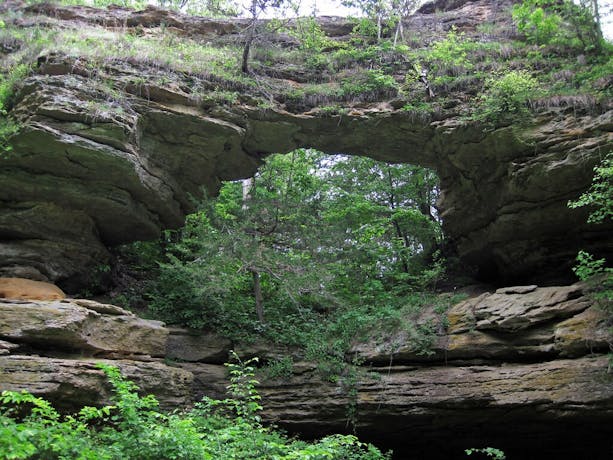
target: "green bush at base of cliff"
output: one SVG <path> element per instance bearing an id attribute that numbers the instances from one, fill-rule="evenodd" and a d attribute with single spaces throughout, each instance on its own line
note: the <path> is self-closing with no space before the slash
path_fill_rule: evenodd
<path id="1" fill-rule="evenodd" d="M 382 460 L 391 458 L 372 445 L 363 443 L 353 436 L 333 435 L 311 443 L 296 440 L 263 425 L 258 414 L 261 408 L 255 386 L 253 360 L 242 362 L 234 355 L 237 362 L 228 364 L 231 382 L 228 388 L 231 398 L 220 401 L 205 398 L 190 411 L 167 414 L 158 411 L 158 401 L 151 395 L 141 397 L 135 384 L 122 377 L 118 368 L 99 364 L 113 386 L 114 404 L 100 408 L 84 407 L 76 415 L 62 416 L 45 400 L 24 392 L 4 391 L 0 397 L 0 458 L 21 460 L 40 458 L 49 459 L 111 460 L 224 459 L 322 459 Z"/>

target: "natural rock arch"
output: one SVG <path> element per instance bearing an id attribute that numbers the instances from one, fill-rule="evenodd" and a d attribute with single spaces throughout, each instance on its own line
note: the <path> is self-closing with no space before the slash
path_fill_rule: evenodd
<path id="1" fill-rule="evenodd" d="M 265 154 L 287 152 L 298 147 L 312 147 L 324 152 L 367 155 L 380 160 L 412 163 L 436 169 L 441 181 L 440 213 L 446 233 L 462 261 L 481 278 L 497 282 L 534 281 L 560 281 L 573 275 L 570 270 L 578 249 L 593 250 L 600 256 L 611 256 L 612 225 L 586 225 L 586 209 L 568 210 L 567 203 L 589 187 L 594 167 L 613 145 L 613 110 L 605 100 L 599 108 L 558 107 L 538 112 L 530 126 L 506 126 L 488 131 L 451 110 L 434 116 L 421 116 L 397 108 L 391 101 L 344 108 L 333 115 L 314 110 L 300 113 L 287 112 L 279 103 L 265 106 L 247 102 L 240 105 L 200 104 L 191 92 L 195 76 L 173 74 L 172 83 L 161 83 L 167 76 L 162 69 L 136 61 L 110 61 L 104 65 L 105 78 L 115 87 L 123 88 L 122 101 L 108 105 L 99 83 L 80 59 L 50 53 L 39 57 L 36 74 L 23 81 L 10 113 L 24 126 L 12 140 L 13 150 L 0 159 L 0 274 L 55 281 L 70 291 L 86 282 L 91 269 L 108 261 L 107 247 L 135 240 L 157 238 L 161 229 L 179 227 L 203 186 L 214 195 L 222 181 L 252 176 Z M 28 7 L 28 11 L 67 21 L 78 21 L 99 26 L 152 28 L 164 23 L 187 35 L 224 36 L 238 33 L 240 22 L 185 17 L 153 8 L 140 12 L 116 8 L 107 11 L 84 7 L 61 7 L 44 4 Z M 411 27 L 433 39 L 453 25 L 472 31 L 481 20 L 504 21 L 502 3 L 480 0 L 471 2 L 439 2 L 437 7 L 459 9 L 436 14 L 425 10 L 409 19 Z M 321 24 L 329 35 L 347 35 L 352 28 L 335 18 Z M 12 0 L 7 7 L 24 5 Z"/>
<path id="2" fill-rule="evenodd" d="M 41 75 L 28 78 L 16 110 L 27 115 L 27 125 L 13 141 L 14 151 L 0 162 L 3 210 L 0 216 L 3 274 L 43 277 L 69 285 L 88 270 L 107 259 L 106 246 L 156 237 L 162 228 L 177 227 L 193 208 L 191 197 L 199 195 L 203 186 L 211 193 L 216 193 L 222 181 L 247 177 L 255 172 L 263 155 L 309 146 L 325 152 L 366 155 L 379 160 L 413 163 L 435 169 L 441 178 L 440 210 L 446 234 L 457 247 L 460 258 L 484 278 L 509 281 L 567 276 L 577 250 L 606 246 L 611 234 L 606 226 L 592 227 L 585 224 L 585 211 L 568 209 L 566 203 L 588 188 L 593 168 L 611 141 L 611 111 L 599 116 L 553 113 L 540 117 L 532 128 L 520 130 L 510 126 L 487 132 L 454 119 L 423 121 L 389 107 L 351 112 L 347 115 L 325 116 L 293 114 L 279 110 L 240 107 L 205 113 L 177 93 L 151 86 L 148 100 L 134 98 L 132 112 L 93 120 L 81 102 L 88 98 L 87 78 L 68 74 L 70 64 L 49 60 L 40 69 Z"/>

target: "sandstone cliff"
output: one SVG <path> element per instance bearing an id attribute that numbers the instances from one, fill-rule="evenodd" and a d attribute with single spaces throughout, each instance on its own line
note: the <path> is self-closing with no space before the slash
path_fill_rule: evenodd
<path id="1" fill-rule="evenodd" d="M 36 61 L 33 71 L 17 85 L 9 113 L 22 127 L 10 140 L 12 150 L 0 156 L 0 275 L 55 281 L 70 293 L 87 283 L 95 268 L 108 262 L 110 246 L 135 240 L 156 238 L 162 229 L 178 227 L 194 208 L 192 197 L 218 191 L 221 181 L 251 176 L 265 155 L 305 147 L 428 166 L 440 174 L 442 194 L 439 207 L 446 232 L 462 260 L 482 278 L 497 282 L 566 279 L 578 248 L 609 256 L 613 246 L 611 225 L 587 226 L 585 210 L 569 210 L 566 203 L 588 188 L 593 167 L 613 145 L 613 112 L 610 99 L 581 95 L 533 101 L 533 116 L 528 125 L 499 124 L 492 128 L 470 120 L 467 110 L 484 86 L 469 74 L 459 88 L 450 88 L 428 113 L 407 109 L 412 99 L 382 92 L 363 98 L 309 92 L 318 72 L 295 63 L 256 61 L 256 77 L 250 79 L 198 67 L 176 67 L 176 63 L 127 53 L 141 37 L 153 37 L 157 45 L 176 50 L 183 64 L 194 50 L 176 46 L 177 37 L 190 39 L 200 47 L 235 44 L 242 22 L 191 18 L 151 8 L 141 11 L 25 4 L 10 0 L 0 6 L 8 28 L 37 32 L 25 38 L 1 36 L 1 62 Z M 267 419 L 306 436 L 350 429 L 348 419 L 353 420 L 359 434 L 414 458 L 462 458 L 461 449 L 486 443 L 503 448 L 515 458 L 611 458 L 613 387 L 607 353 L 611 346 L 610 324 L 578 285 L 559 287 L 516 286 L 473 297 L 455 306 L 445 315 L 427 350 L 414 347 L 406 331 L 383 334 L 352 349 L 370 375 L 361 374 L 332 383 L 297 353 L 292 376 L 286 381 L 264 381 L 261 387 Z M 110 392 L 94 363 L 101 360 L 115 364 L 147 392 L 155 392 L 165 408 L 181 407 L 204 395 L 222 397 L 227 383 L 223 363 L 234 344 L 213 334 L 195 336 L 136 316 L 115 306 L 71 298 L 46 301 L 0 299 L 0 389 L 26 389 L 49 398 L 66 410 L 107 400 Z M 504 43 L 495 60 L 512 53 L 507 1 L 437 1 L 438 7 L 426 7 L 407 21 L 406 28 L 414 31 L 416 48 L 443 37 L 452 26 L 472 37 Z M 341 42 L 354 26 L 336 18 L 320 22 L 328 35 Z M 259 355 L 265 360 L 282 352 L 265 344 L 241 350 L 243 355 Z M 402 83 L 412 64 L 392 59 L 395 79 Z M 48 37 L 41 46 L 33 37 L 52 29 L 66 32 L 60 42 Z M 290 36 L 270 38 L 282 48 L 295 46 Z M 486 35 L 477 29 L 485 20 L 498 27 Z M 108 47 L 116 56 L 102 54 L 96 42 Z"/>
<path id="2" fill-rule="evenodd" d="M 0 274 L 59 282 L 70 291 L 87 282 L 93 268 L 108 262 L 107 247 L 140 239 L 155 239 L 162 229 L 180 226 L 203 187 L 214 195 L 223 180 L 251 177 L 264 155 L 308 146 L 327 152 L 366 155 L 383 160 L 414 163 L 436 169 L 441 181 L 440 211 L 446 233 L 462 259 L 479 277 L 500 282 L 567 279 L 578 248 L 607 255 L 611 247 L 611 225 L 587 226 L 585 210 L 569 210 L 565 204 L 589 187 L 593 167 L 613 143 L 613 115 L 610 98 L 595 102 L 592 96 L 576 96 L 538 102 L 533 120 L 525 127 L 501 126 L 489 131 L 464 116 L 480 87 L 470 75 L 463 76 L 461 89 L 441 87 L 447 93 L 435 102 L 435 113 L 420 114 L 402 109 L 411 99 L 390 99 L 389 91 L 362 97 L 310 94 L 310 80 L 319 74 L 282 62 L 271 68 L 256 60 L 256 78 L 223 77 L 211 71 L 179 70 L 170 60 L 156 62 L 154 56 L 121 55 L 139 36 L 154 37 L 158 46 L 183 36 L 200 45 L 236 43 L 241 23 L 188 17 L 150 8 L 139 13 L 115 7 L 109 10 L 41 4 L 28 7 L 14 0 L 3 5 L 10 26 L 52 28 L 89 34 L 93 37 L 31 48 L 17 37 L 4 47 L 3 59 L 40 52 L 34 72 L 18 86 L 10 113 L 23 127 L 10 141 L 14 149 L 0 160 Z M 452 27 L 478 40 L 509 42 L 508 3 L 480 1 L 447 4 L 448 11 L 424 9 L 406 22 L 421 47 L 444 35 Z M 327 19 L 321 26 L 333 39 L 342 41 L 352 25 L 339 19 Z M 413 65 L 393 56 L 396 80 L 402 81 Z M 497 28 L 485 38 L 477 26 L 487 20 Z M 114 50 L 115 56 L 101 56 L 97 43 Z M 316 107 L 320 100 L 337 108 L 326 112 Z M 294 46 L 288 36 L 278 36 L 283 46 Z M 172 58 L 192 62 L 187 51 Z M 332 80 L 317 91 L 338 84 Z"/>
<path id="3" fill-rule="evenodd" d="M 39 301 L 0 301 L 0 389 L 25 389 L 50 399 L 65 410 L 106 401 L 109 395 L 102 373 L 93 366 L 99 361 L 115 364 L 145 391 L 156 394 L 165 408 L 178 408 L 205 395 L 223 399 L 228 381 L 223 363 L 232 347 L 245 356 L 259 355 L 264 361 L 284 353 L 294 354 L 293 374 L 286 380 L 270 380 L 262 373 L 261 391 L 266 419 L 304 437 L 351 430 L 352 421 L 361 437 L 395 449 L 400 458 L 462 458 L 462 448 L 487 444 L 503 448 L 513 458 L 610 458 L 613 411 L 613 379 L 607 354 L 613 340 L 606 315 L 583 294 L 583 285 L 572 286 L 540 288 L 533 286 L 508 288 L 475 296 L 452 307 L 443 318 L 446 328 L 440 329 L 429 350 L 418 348 L 403 331 L 381 335 L 376 342 L 357 344 L 348 360 L 360 355 L 363 370 L 350 379 L 328 380 L 314 364 L 302 361 L 299 353 L 267 346 L 242 348 L 214 334 L 196 335 L 180 329 L 167 329 L 157 322 L 142 320 L 116 307 L 84 300 Z"/>

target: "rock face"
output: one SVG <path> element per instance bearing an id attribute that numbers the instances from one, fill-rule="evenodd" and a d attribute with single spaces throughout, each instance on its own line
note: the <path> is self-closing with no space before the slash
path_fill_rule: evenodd
<path id="1" fill-rule="evenodd" d="M 119 368 L 124 376 L 138 384 L 143 394 L 155 394 L 160 402 L 160 406 L 168 411 L 187 405 L 191 400 L 190 390 L 193 377 L 189 372 L 167 366 L 158 362 L 142 362 L 131 360 L 122 360 L 62 359 L 34 356 L 10 355 L 0 357 L 0 389 L 5 390 L 27 390 L 36 395 L 51 400 L 58 409 L 66 411 L 73 411 L 85 405 L 110 404 L 111 389 L 102 371 L 96 367 L 97 363 L 110 364 Z"/>
<path id="2" fill-rule="evenodd" d="M 607 354 L 613 342 L 610 319 L 583 294 L 583 285 L 555 287 L 518 286 L 478 295 L 459 303 L 437 317 L 443 326 L 433 333 L 430 348 L 425 350 L 402 331 L 378 337 L 378 341 L 356 345 L 350 356 L 362 359 L 364 371 L 343 375 L 333 383 L 324 377 L 313 363 L 301 362 L 297 353 L 291 379 L 272 380 L 260 375 L 265 419 L 307 437 L 352 430 L 347 420 L 352 420 L 360 437 L 396 451 L 396 458 L 449 459 L 464 458 L 463 448 L 489 445 L 502 448 L 510 458 L 533 459 L 586 458 L 609 460 L 613 443 L 613 376 Z M 0 389 L 27 390 L 50 399 L 64 410 L 108 401 L 109 389 L 95 363 L 100 361 L 116 365 L 145 392 L 157 394 L 164 408 L 175 409 L 206 396 L 224 399 L 228 381 L 225 367 L 221 364 L 234 344 L 213 334 L 197 334 L 137 318 L 117 307 L 84 300 L 44 301 L 4 301 L 0 302 Z M 273 357 L 293 351 L 258 344 L 240 349 L 241 356 Z M 422 320 L 428 321 L 435 317 L 426 311 Z"/>
<path id="3" fill-rule="evenodd" d="M 0 299 L 0 390 L 26 390 L 49 399 L 63 410 L 76 410 L 82 406 L 109 402 L 110 388 L 101 370 L 94 366 L 99 362 L 116 365 L 126 377 L 136 382 L 144 392 L 157 394 L 162 407 L 170 409 L 186 405 L 191 401 L 192 374 L 163 364 L 162 359 L 166 351 L 168 331 L 160 322 L 141 319 L 118 307 L 86 300 L 74 299 L 58 301 L 25 301 Z"/>
<path id="4" fill-rule="evenodd" d="M 49 302 L 16 302 L 9 300 L 0 299 L 0 337 L 23 346 L 42 347 L 46 350 L 78 351 L 89 356 L 122 355 L 141 355 L 159 357 L 165 356 L 168 331 L 160 322 L 141 319 L 126 311 L 119 308 L 89 301 L 72 300 Z"/>
<path id="5" fill-rule="evenodd" d="M 355 418 L 357 432 L 361 437 L 395 450 L 395 458 L 464 459 L 463 449 L 470 446 L 498 446 L 511 458 L 532 459 L 587 458 L 609 459 L 613 445 L 610 424 L 613 419 L 613 377 L 606 354 L 613 340 L 607 316 L 583 295 L 583 285 L 558 287 L 517 286 L 475 296 L 453 306 L 440 320 L 448 326 L 438 332 L 427 355 L 402 332 L 357 345 L 350 356 L 361 356 L 365 372 L 352 383 L 349 374 L 334 384 L 323 377 L 313 363 L 295 362 L 292 377 L 286 380 L 268 380 L 263 374 L 260 388 L 266 418 L 293 432 L 308 436 L 351 430 L 347 420 Z M 227 383 L 223 367 L 212 362 L 179 362 L 180 367 L 194 374 L 194 396 L 222 397 Z M 275 352 L 270 347 L 265 353 L 274 358 Z M 254 354 L 245 348 L 244 355 Z"/>
<path id="6" fill-rule="evenodd" d="M 425 120 L 381 102 L 348 107 L 341 116 L 296 110 L 278 100 L 264 106 L 253 103 L 240 87 L 240 103 L 226 105 L 202 101 L 201 90 L 214 92 L 219 85 L 204 75 L 179 75 L 137 60 L 107 61 L 93 76 L 86 59 L 50 54 L 41 56 L 35 75 L 24 79 L 10 112 L 24 127 L 11 141 L 14 150 L 0 160 L 0 274 L 55 281 L 70 292 L 87 281 L 84 274 L 109 261 L 106 247 L 134 240 L 155 238 L 161 229 L 177 227 L 194 208 L 191 196 L 199 196 L 203 187 L 215 195 L 222 180 L 251 177 L 264 155 L 308 146 L 330 153 L 343 152 L 397 162 L 411 162 L 436 169 L 441 179 L 440 213 L 446 231 L 463 261 L 481 277 L 501 283 L 509 280 L 558 279 L 570 276 L 569 269 L 579 248 L 605 255 L 613 247 L 611 225 L 587 226 L 585 210 L 569 210 L 565 204 L 589 187 L 594 166 L 613 143 L 613 112 L 608 101 L 592 112 L 575 107 L 541 110 L 529 128 L 502 127 L 486 133 L 481 126 L 467 124 L 453 111 Z M 162 23 L 177 33 L 201 39 L 232 37 L 238 30 L 236 23 L 187 17 L 150 8 L 140 13 L 117 8 L 104 11 L 85 7 L 68 8 L 44 4 L 32 6 L 27 12 L 39 14 L 37 21 L 53 21 L 53 27 L 71 27 L 78 21 L 85 25 L 129 27 L 135 33 L 152 32 Z M 408 26 L 427 41 L 454 26 L 473 34 L 479 21 L 499 21 L 506 2 L 446 2 L 442 12 L 425 10 L 409 19 Z M 331 34 L 344 34 L 350 29 L 340 21 L 329 19 L 321 23 Z M 101 87 L 100 81 L 122 93 L 118 102 Z M 19 8 L 19 2 L 7 2 L 8 7 Z"/>
<path id="7" fill-rule="evenodd" d="M 0 298 L 19 299 L 52 300 L 62 299 L 66 297 L 62 290 L 53 284 L 22 278 L 0 278 Z"/>

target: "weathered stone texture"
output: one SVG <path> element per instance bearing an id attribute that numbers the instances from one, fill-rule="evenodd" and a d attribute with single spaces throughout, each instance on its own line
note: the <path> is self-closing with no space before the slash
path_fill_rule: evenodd
<path id="1" fill-rule="evenodd" d="M 124 310 L 115 307 L 88 301 L 71 300 L 57 301 L 24 301 L 17 303 L 0 298 L 0 338 L 13 342 L 37 348 L 70 351 L 77 350 L 88 356 L 102 356 L 112 353 L 125 356 L 147 355 L 161 357 L 165 355 L 168 330 L 158 321 L 144 320 Z"/>
<path id="2" fill-rule="evenodd" d="M 191 197 L 200 195 L 203 187 L 211 194 L 216 194 L 222 181 L 252 176 L 264 155 L 310 146 L 326 152 L 365 155 L 387 161 L 415 163 L 436 169 L 441 179 L 440 213 L 446 234 L 453 241 L 463 262 L 482 278 L 498 282 L 539 280 L 550 282 L 573 276 L 570 269 L 579 248 L 606 256 L 613 246 L 611 225 L 587 226 L 585 209 L 569 210 L 566 203 L 588 188 L 596 164 L 613 143 L 613 110 L 606 100 L 593 113 L 577 107 L 540 110 L 529 128 L 509 126 L 485 132 L 480 125 L 468 123 L 452 110 L 433 120 L 416 118 L 386 101 L 348 105 L 346 114 L 333 116 L 314 110 L 293 112 L 280 100 L 266 108 L 256 105 L 240 87 L 240 103 L 227 105 L 203 102 L 194 88 L 215 89 L 217 84 L 200 75 L 181 75 L 141 62 L 107 62 L 100 71 L 106 81 L 123 90 L 121 102 L 111 102 L 82 60 L 51 53 L 40 57 L 37 74 L 25 79 L 10 113 L 25 126 L 12 140 L 14 150 L 0 161 L 0 274 L 52 281 L 72 290 L 88 281 L 84 275 L 109 259 L 106 246 L 158 236 L 161 229 L 181 226 L 185 215 L 195 209 Z M 76 21 L 111 27 L 120 24 L 152 30 L 162 24 L 194 37 L 231 36 L 241 29 L 233 22 L 188 17 L 151 8 L 135 13 L 121 8 L 103 9 L 34 5 L 28 11 L 42 14 L 37 21 Z M 500 22 L 508 2 L 469 1 L 451 2 L 437 15 L 425 10 L 411 18 L 406 26 L 428 43 L 454 26 L 471 34 L 482 20 Z M 325 20 L 331 33 L 341 34 L 348 28 L 337 20 Z"/>
<path id="3" fill-rule="evenodd" d="M 169 328 L 169 334 L 166 346 L 166 357 L 183 362 L 200 362 L 221 364 L 228 360 L 229 350 L 232 348 L 231 341 L 213 333 L 204 333 L 196 331 L 190 331 L 180 328 Z"/>
<path id="4" fill-rule="evenodd" d="M 0 298 L 12 299 L 55 300 L 62 299 L 66 297 L 63 291 L 56 286 L 52 284 L 34 280 L 22 278 L 0 278 Z"/>
<path id="5" fill-rule="evenodd" d="M 579 457 L 588 451 L 593 459 L 609 459 L 613 408 L 613 378 L 606 353 L 613 342 L 608 315 L 585 296 L 583 284 L 556 287 L 516 286 L 478 295 L 456 304 L 438 318 L 447 328 L 439 329 L 427 356 L 404 331 L 380 336 L 377 343 L 369 342 L 356 345 L 349 355 L 364 360 L 363 372 L 353 377 L 343 374 L 333 382 L 323 376 L 315 364 L 301 361 L 298 350 L 282 350 L 265 343 L 239 347 L 213 333 L 199 334 L 179 328 L 167 329 L 157 322 L 142 320 L 117 307 L 86 300 L 42 301 L 0 301 L 0 389 L 28 390 L 51 400 L 63 410 L 74 410 L 85 404 L 107 402 L 111 393 L 100 370 L 94 366 L 99 360 L 83 357 L 95 354 L 104 357 L 103 362 L 116 365 L 146 393 L 153 392 L 167 409 L 182 407 L 205 396 L 224 399 L 229 382 L 224 362 L 231 348 L 244 358 L 257 355 L 265 360 L 291 353 L 294 357 L 293 373 L 288 380 L 270 380 L 264 372 L 259 375 L 264 418 L 302 436 L 317 436 L 351 429 L 347 420 L 354 417 L 359 436 L 393 448 L 401 455 L 432 459 L 461 458 L 462 448 L 485 443 L 503 448 L 518 458 L 530 459 L 537 446 L 540 459 Z M 453 433 L 452 439 L 432 451 L 443 433 Z M 429 321 L 437 316 L 427 310 L 417 321 Z M 166 355 L 168 364 L 150 357 Z"/>
<path id="6" fill-rule="evenodd" d="M 186 406 L 191 400 L 191 385 L 193 378 L 191 373 L 156 362 L 144 362 L 124 360 L 60 359 L 35 356 L 11 355 L 0 357 L 0 390 L 25 390 L 50 400 L 61 410 L 74 411 L 85 405 L 96 405 L 109 403 L 112 393 L 104 373 L 96 367 L 96 363 L 102 363 L 118 367 L 125 377 L 137 383 L 143 394 L 155 394 L 163 408 L 169 410 Z"/>

